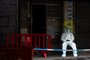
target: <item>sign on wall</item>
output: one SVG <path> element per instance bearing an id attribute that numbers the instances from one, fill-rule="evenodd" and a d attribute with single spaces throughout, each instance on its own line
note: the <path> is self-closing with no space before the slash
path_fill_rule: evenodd
<path id="1" fill-rule="evenodd" d="M 74 31 L 73 28 L 73 20 L 64 20 L 64 29 L 68 27 L 72 33 Z"/>
<path id="2" fill-rule="evenodd" d="M 64 4 L 64 29 L 68 27 L 72 33 L 73 31 L 74 33 L 74 31 L 73 27 L 74 29 L 73 22 L 73 1 L 65 1 Z"/>

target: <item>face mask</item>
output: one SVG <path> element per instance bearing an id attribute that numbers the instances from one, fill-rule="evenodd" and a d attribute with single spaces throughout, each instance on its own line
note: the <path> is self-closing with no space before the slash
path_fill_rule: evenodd
<path id="1" fill-rule="evenodd" d="M 69 29 L 65 29 L 65 32 L 68 33 L 71 31 Z"/>

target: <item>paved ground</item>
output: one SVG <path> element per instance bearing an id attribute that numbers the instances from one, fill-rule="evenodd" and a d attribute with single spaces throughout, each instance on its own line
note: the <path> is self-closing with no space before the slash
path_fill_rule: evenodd
<path id="1" fill-rule="evenodd" d="M 34 57 L 33 60 L 90 60 L 90 52 L 86 52 L 84 53 L 80 52 L 78 56 L 77 58 L 76 56 L 76 58 L 71 55 L 66 56 L 68 57 L 62 58 L 61 55 L 54 55 L 50 56 L 50 55 L 46 58 L 39 56 Z"/>
<path id="2" fill-rule="evenodd" d="M 59 56 L 50 56 L 46 58 L 40 57 L 34 57 L 33 60 L 90 60 L 90 56 L 79 56 L 75 58 L 76 57 L 69 56 L 65 58 L 63 58 Z"/>

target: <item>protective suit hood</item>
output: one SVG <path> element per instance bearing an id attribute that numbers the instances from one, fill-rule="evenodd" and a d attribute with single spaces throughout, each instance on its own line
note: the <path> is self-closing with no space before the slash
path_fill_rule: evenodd
<path id="1" fill-rule="evenodd" d="M 70 33 L 70 31 L 67 27 L 64 32 L 66 33 Z"/>

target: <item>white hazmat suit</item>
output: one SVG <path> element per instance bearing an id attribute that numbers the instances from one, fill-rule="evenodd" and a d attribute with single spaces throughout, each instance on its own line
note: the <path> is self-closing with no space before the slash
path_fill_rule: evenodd
<path id="1" fill-rule="evenodd" d="M 63 41 L 62 48 L 62 53 L 63 51 L 62 57 L 66 57 L 66 52 L 68 44 L 73 50 L 73 56 L 76 57 L 77 57 L 77 51 L 76 44 L 72 41 L 74 41 L 74 37 L 73 34 L 68 30 L 70 29 L 66 29 L 65 31 L 61 36 L 61 40 Z"/>

